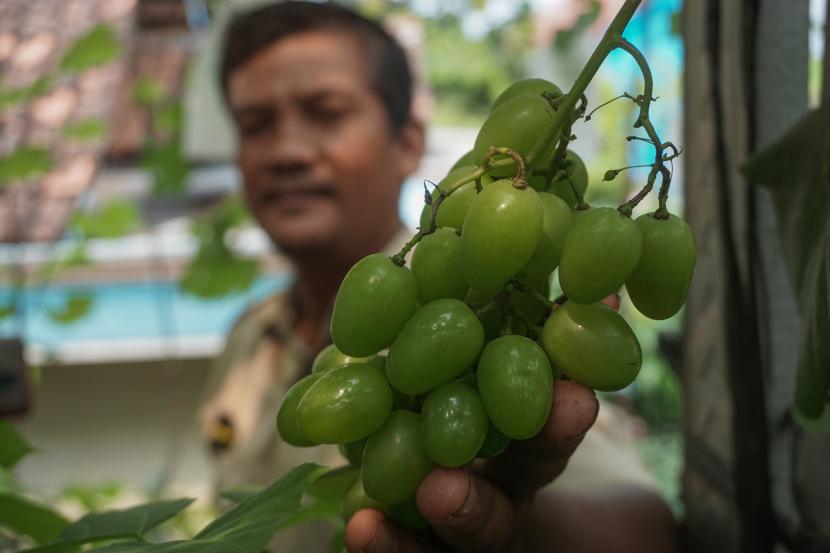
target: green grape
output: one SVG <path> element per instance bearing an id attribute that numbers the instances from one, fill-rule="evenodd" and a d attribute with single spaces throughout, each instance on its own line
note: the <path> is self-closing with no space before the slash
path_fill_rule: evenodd
<path id="1" fill-rule="evenodd" d="M 367 439 L 366 438 L 352 442 L 338 444 L 338 449 L 341 454 L 349 463 L 352 467 L 360 467 L 362 459 L 363 450 L 364 450 Z"/>
<path id="2" fill-rule="evenodd" d="M 369 436 L 381 425 L 392 409 L 393 403 L 392 392 L 381 370 L 374 366 L 366 364 L 350 364 L 323 373 L 319 380 L 310 387 L 299 403 L 298 410 L 299 429 L 306 437 L 319 443 L 335 444 L 353 442 Z"/>
<path id="3" fill-rule="evenodd" d="M 542 191 L 538 196 L 541 202 L 543 214 L 542 231 L 539 241 L 533 255 L 522 270 L 522 274 L 531 279 L 547 279 L 559 263 L 565 238 L 573 224 L 573 216 L 570 208 L 559 196 Z"/>
<path id="4" fill-rule="evenodd" d="M 298 406 L 301 400 L 310 387 L 319 380 L 321 375 L 317 374 L 311 374 L 296 382 L 284 395 L 277 414 L 276 423 L 277 428 L 280 435 L 285 442 L 298 447 L 307 447 L 317 445 L 317 442 L 313 441 L 308 438 L 301 432 L 298 421 Z"/>
<path id="5" fill-rule="evenodd" d="M 508 180 L 501 180 L 488 185 L 476 197 L 467 215 L 461 237 L 461 252 L 462 266 L 467 283 L 485 294 L 497 292 L 528 263 L 535 250 L 542 232 L 542 207 L 536 191 L 530 188 L 518 189 Z"/>
<path id="6" fill-rule="evenodd" d="M 475 360 L 483 344 L 484 332 L 479 320 L 466 304 L 456 299 L 439 299 L 422 306 L 406 324 L 390 347 L 387 360 L 386 375 L 392 387 L 405 394 L 414 395 L 422 394 L 462 374 Z"/>
<path id="7" fill-rule="evenodd" d="M 671 213 L 668 220 L 655 219 L 652 215 L 643 215 L 636 219 L 643 236 L 642 255 L 636 268 L 626 282 L 626 288 L 631 299 L 636 308 L 647 317 L 658 320 L 666 319 L 678 312 L 684 303 L 695 265 L 696 253 L 695 239 L 689 226 L 680 218 Z"/>
<path id="8" fill-rule="evenodd" d="M 479 451 L 485 439 L 489 422 L 477 390 L 458 382 L 451 382 L 440 386 L 428 394 L 422 406 L 422 415 L 424 426 L 424 446 L 430 458 L 438 464 L 447 467 L 458 467 L 471 461 Z"/>
<path id="9" fill-rule="evenodd" d="M 510 438 L 502 434 L 490 421 L 485 439 L 476 457 L 485 458 L 491 458 L 497 456 L 507 449 L 511 442 Z"/>
<path id="10" fill-rule="evenodd" d="M 547 356 L 540 346 L 524 336 L 505 335 L 487 344 L 482 353 L 477 368 L 480 395 L 489 418 L 500 432 L 511 439 L 527 439 L 538 433 L 545 425 L 550 411 L 553 391 L 552 371 Z"/>
<path id="11" fill-rule="evenodd" d="M 588 175 L 586 167 L 580 156 L 571 150 L 567 150 L 566 159 L 569 163 L 566 171 L 567 177 L 555 180 L 552 185 L 554 193 L 563 199 L 570 207 L 576 207 L 578 200 L 573 190 L 575 188 L 583 198 L 588 185 Z"/>
<path id="12" fill-rule="evenodd" d="M 314 374 L 324 372 L 343 365 L 355 363 L 368 363 L 384 369 L 383 360 L 379 355 L 374 355 L 367 357 L 354 357 L 348 356 L 339 351 L 334 344 L 330 344 L 318 353 L 313 362 L 311 372 Z"/>
<path id="13" fill-rule="evenodd" d="M 465 166 L 470 166 L 475 165 L 474 156 L 473 150 L 469 150 L 458 159 L 453 165 L 450 169 L 450 172 L 460 167 Z"/>
<path id="14" fill-rule="evenodd" d="M 367 495 L 364 489 L 362 479 L 358 476 L 345 493 L 343 499 L 342 512 L 343 520 L 347 523 L 358 510 L 372 508 L 388 514 L 390 510 L 383 503 L 372 498 Z"/>
<path id="15" fill-rule="evenodd" d="M 508 100 L 523 94 L 532 94 L 541 95 L 544 93 L 550 93 L 553 97 L 558 97 L 562 96 L 562 91 L 557 85 L 547 80 L 540 78 L 527 78 L 513 83 L 504 90 L 500 94 L 493 103 L 491 108 L 491 112 Z"/>
<path id="16" fill-rule="evenodd" d="M 419 302 L 423 305 L 437 299 L 446 298 L 464 299 L 468 289 L 467 284 L 462 273 L 460 251 L 460 238 L 453 228 L 439 228 L 433 233 L 423 237 L 415 248 L 411 260 L 411 269 L 417 281 Z"/>
<path id="17" fill-rule="evenodd" d="M 417 531 L 427 527 L 429 522 L 421 515 L 414 497 L 388 507 L 388 514 L 400 527 L 411 532 Z"/>
<path id="18" fill-rule="evenodd" d="M 343 281 L 336 297 L 331 322 L 331 337 L 338 350 L 350 356 L 365 357 L 376 353 L 390 345 L 402 327 L 415 311 L 417 300 L 417 286 L 415 278 L 409 269 L 395 265 L 387 255 L 378 253 L 370 255 L 362 259 L 350 269 Z"/>
<path id="19" fill-rule="evenodd" d="M 589 210 L 586 214 L 579 216 L 565 239 L 559 266 L 559 281 L 563 291 L 570 301 L 582 304 L 590 304 L 596 302 L 617 291 L 633 272 L 641 256 L 642 234 L 637 223 L 613 208 L 603 207 Z"/>
<path id="20" fill-rule="evenodd" d="M 642 356 L 640 345 L 630 327 L 618 313 L 604 304 L 579 305 L 569 301 L 551 315 L 543 327 L 542 342 L 544 349 L 553 365 L 572 380 L 597 390 L 612 391 L 622 389 L 635 379 L 641 366 Z"/>
<path id="21" fill-rule="evenodd" d="M 458 229 L 462 228 L 466 214 L 477 194 L 474 180 L 463 185 L 444 199 L 438 207 L 435 224 L 439 227 L 450 227 Z M 451 186 L 474 173 L 478 168 L 470 165 L 455 168 L 443 179 L 439 183 L 437 188 L 431 193 L 433 204 L 439 196 L 438 190 L 447 191 Z M 423 207 L 419 223 L 420 227 L 425 229 L 429 227 L 431 219 L 433 206 L 428 204 Z"/>
<path id="22" fill-rule="evenodd" d="M 504 102 L 488 116 L 480 129 L 475 142 L 474 151 L 476 165 L 482 165 L 491 147 L 507 147 L 523 156 L 527 155 L 539 138 L 543 136 L 554 114 L 554 110 L 542 96 L 537 94 L 521 94 Z M 491 168 L 490 173 L 496 176 L 514 175 L 516 171 L 514 164 Z M 506 156 L 499 154 L 494 159 L 505 159 Z"/>
<path id="23" fill-rule="evenodd" d="M 366 493 L 371 497 L 388 504 L 395 504 L 413 497 L 422 480 L 433 468 L 434 464 L 423 448 L 423 423 L 419 414 L 404 410 L 397 410 L 392 412 L 377 432 L 370 436 L 365 449 L 361 469 L 361 476 Z"/>

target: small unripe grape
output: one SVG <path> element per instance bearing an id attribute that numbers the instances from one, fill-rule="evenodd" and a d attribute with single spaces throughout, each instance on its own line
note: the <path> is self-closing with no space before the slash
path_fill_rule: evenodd
<path id="1" fill-rule="evenodd" d="M 550 364 L 543 349 L 533 341 L 523 336 L 505 335 L 489 343 L 482 352 L 477 369 L 479 393 L 489 418 L 500 432 L 511 439 L 527 439 L 539 432 L 545 425 L 550 411 L 553 391 L 553 379 Z"/>
<path id="2" fill-rule="evenodd" d="M 695 239 L 689 226 L 679 217 L 671 214 L 667 220 L 656 219 L 652 214 L 643 215 L 636 219 L 643 236 L 642 254 L 638 265 L 626 282 L 626 288 L 632 302 L 639 311 L 648 317 L 657 320 L 667 319 L 679 311 L 685 301 L 694 268 L 696 256 Z"/>
<path id="3" fill-rule="evenodd" d="M 307 438 L 319 443 L 335 444 L 352 442 L 365 438 L 374 432 L 383 422 L 392 409 L 393 403 L 392 392 L 381 370 L 374 366 L 366 364 L 350 364 L 322 373 L 319 379 L 309 388 L 300 401 L 298 407 L 298 421 L 300 430 Z"/>
<path id="4" fill-rule="evenodd" d="M 435 465 L 425 451 L 423 443 L 423 426 L 421 416 L 410 411 L 397 410 L 392 412 L 379 430 L 370 436 L 365 449 L 361 469 L 361 476 L 366 493 L 371 497 L 387 504 L 399 503 L 414 496 L 417 489 L 421 482 Z"/>
<path id="5" fill-rule="evenodd" d="M 352 357 L 344 354 L 338 350 L 334 344 L 330 344 L 318 353 L 313 362 L 311 372 L 314 374 L 324 372 L 347 364 L 358 363 L 368 363 L 383 369 L 384 367 L 384 361 L 380 356 L 374 355 L 367 357 Z"/>
<path id="6" fill-rule="evenodd" d="M 599 301 L 618 290 L 634 271 L 640 258 L 642 245 L 642 235 L 638 224 L 612 207 L 593 208 L 583 215 L 579 216 L 565 239 L 559 269 L 559 281 L 563 291 L 570 301 L 582 304 L 591 304 Z"/>
<path id="7" fill-rule="evenodd" d="M 580 197 L 584 197 L 588 184 L 588 175 L 586 167 L 580 156 L 571 150 L 567 150 L 566 159 L 570 163 L 566 170 L 567 175 L 558 179 L 553 182 L 553 192 L 560 197 L 573 209 L 577 204 L 578 199 L 574 192 L 574 188 L 579 193 Z"/>
<path id="8" fill-rule="evenodd" d="M 421 307 L 406 324 L 390 347 L 387 360 L 386 373 L 389 382 L 396 390 L 409 395 L 419 395 L 457 377 L 473 364 L 483 344 L 484 331 L 478 319 L 469 307 L 461 301 L 453 299 L 439 299 Z"/>
<path id="9" fill-rule="evenodd" d="M 447 298 L 464 299 L 468 289 L 462 270 L 460 249 L 461 245 L 460 237 L 453 228 L 439 228 L 433 233 L 423 237 L 414 250 L 411 262 L 411 269 L 417 281 L 420 304 L 424 305 L 437 299 Z"/>
<path id="10" fill-rule="evenodd" d="M 307 447 L 317 445 L 317 442 L 311 440 L 304 435 L 300 429 L 298 421 L 298 406 L 301 400 L 310 387 L 319 380 L 321 375 L 317 374 L 311 374 L 296 382 L 284 395 L 277 414 L 276 423 L 279 434 L 285 442 L 298 447 Z"/>
<path id="11" fill-rule="evenodd" d="M 362 259 L 350 269 L 343 281 L 337 294 L 331 320 L 331 337 L 338 350 L 349 356 L 365 357 L 376 353 L 389 346 L 407 321 L 415 311 L 417 300 L 417 286 L 415 278 L 409 269 L 398 266 L 383 254 L 372 254 Z"/>
<path id="12" fill-rule="evenodd" d="M 553 365 L 572 380 L 594 389 L 604 391 L 614 391 L 624 388 L 636 378 L 642 362 L 642 353 L 638 340 L 629 326 L 617 312 L 602 303 L 582 305 L 568 301 L 564 306 L 555 310 L 545 323 L 542 333 L 543 347 Z"/>
<path id="13" fill-rule="evenodd" d="M 461 237 L 461 257 L 465 280 L 472 287 L 486 294 L 499 291 L 508 280 L 517 275 L 528 262 L 536 249 L 542 232 L 542 206 L 536 191 L 531 188 L 517 189 L 509 180 L 501 180 L 488 185 L 477 196 L 467 215 Z"/>
<path id="14" fill-rule="evenodd" d="M 458 467 L 471 461 L 479 451 L 486 437 L 489 421 L 477 391 L 469 386 L 458 382 L 451 382 L 438 387 L 427 396 L 422 407 L 422 415 L 424 423 L 424 440 L 425 448 L 430 458 L 438 464 L 447 467 Z"/>

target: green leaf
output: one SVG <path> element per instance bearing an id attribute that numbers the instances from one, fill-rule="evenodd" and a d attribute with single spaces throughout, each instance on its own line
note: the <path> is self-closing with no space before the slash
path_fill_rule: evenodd
<path id="1" fill-rule="evenodd" d="M 239 256 L 226 245 L 225 240 L 227 233 L 247 220 L 248 214 L 238 196 L 233 196 L 228 199 L 208 216 L 196 222 L 192 230 L 199 241 L 199 248 L 196 255 L 191 260 L 179 284 L 183 291 L 201 298 L 219 298 L 230 294 L 243 292 L 249 289 L 259 275 L 259 265 L 257 261 Z"/>
<path id="2" fill-rule="evenodd" d="M 61 553 L 76 550 L 79 546 L 100 541 L 124 538 L 141 539 L 146 533 L 172 517 L 192 503 L 193 499 L 178 499 L 151 502 L 127 509 L 88 514 L 64 529 L 53 543 L 27 550 L 27 553 Z"/>
<path id="3" fill-rule="evenodd" d="M 103 138 L 106 132 L 106 126 L 104 121 L 100 118 L 89 118 L 73 122 L 63 127 L 62 132 L 63 136 L 71 140 L 86 141 L 95 141 Z"/>
<path id="4" fill-rule="evenodd" d="M 47 309 L 47 315 L 51 321 L 61 324 L 69 324 L 77 321 L 83 318 L 91 311 L 94 301 L 94 297 L 90 295 L 84 295 L 76 294 L 70 296 L 63 307 L 60 309 Z"/>
<path id="5" fill-rule="evenodd" d="M 74 229 L 86 238 L 117 238 L 123 236 L 138 226 L 140 217 L 137 209 L 134 204 L 128 201 L 118 200 L 109 203 L 95 211 L 84 213 L 76 213 L 71 224 Z"/>
<path id="6" fill-rule="evenodd" d="M 329 470 L 321 476 L 313 483 L 309 487 L 306 493 L 312 498 L 336 501 L 341 501 L 347 490 L 355 480 L 359 473 L 359 469 L 348 465 Z"/>
<path id="7" fill-rule="evenodd" d="M 46 507 L 33 502 L 17 494 L 0 492 L 0 527 L 7 528 L 18 534 L 22 534 L 30 537 L 38 544 L 53 541 L 69 523 L 63 517 Z"/>
<path id="8" fill-rule="evenodd" d="M 0 305 L 0 321 L 5 319 L 14 314 L 16 311 L 15 305 L 12 303 L 5 305 Z"/>
<path id="9" fill-rule="evenodd" d="M 213 521 L 191 540 L 157 544 L 135 543 L 115 544 L 85 552 L 87 553 L 261 553 L 276 532 L 290 522 L 292 515 L 299 510 L 301 498 L 307 487 L 327 469 L 311 463 L 307 463 L 294 468 L 269 487 L 256 493 L 243 501 Z"/>
<path id="10" fill-rule="evenodd" d="M 160 131 L 168 133 L 172 135 L 177 135 L 183 126 L 184 111 L 181 103 L 177 102 L 159 108 L 153 113 L 154 125 Z"/>
<path id="11" fill-rule="evenodd" d="M 28 147 L 24 147 L 14 151 L 9 155 L 0 159 L 0 185 L 11 183 L 17 181 L 36 178 L 50 171 L 53 166 L 53 160 L 50 152 L 40 148 Z"/>
<path id="12" fill-rule="evenodd" d="M 245 487 L 241 487 L 221 492 L 219 496 L 229 501 L 235 503 L 239 503 L 255 495 L 259 490 L 255 488 Z"/>
<path id="13" fill-rule="evenodd" d="M 806 115 L 773 144 L 757 154 L 745 167 L 745 173 L 754 182 L 766 186 L 771 193 L 777 216 L 783 253 L 787 264 L 801 316 L 803 336 L 799 354 L 796 388 L 795 408 L 805 417 L 815 419 L 821 417 L 830 392 L 830 273 L 830 132 L 830 104 L 826 104 Z"/>
<path id="14" fill-rule="evenodd" d="M 254 553 L 258 553 L 267 545 L 274 533 L 288 521 L 293 513 L 299 509 L 301 497 L 308 486 L 327 470 L 310 462 L 293 469 L 269 487 L 239 504 L 212 522 L 194 537 L 193 542 L 221 542 L 227 544 L 226 552 L 232 549 Z"/>
<path id="15" fill-rule="evenodd" d="M 136 102 L 145 106 L 151 107 L 156 105 L 163 101 L 165 94 L 163 85 L 158 81 L 146 76 L 141 76 L 135 83 L 133 87 L 132 94 L 133 98 Z"/>
<path id="16" fill-rule="evenodd" d="M 64 54 L 60 62 L 60 68 L 64 71 L 72 73 L 78 73 L 93 67 L 105 64 L 117 58 L 120 53 L 120 44 L 115 33 L 111 27 L 103 24 L 99 24 L 77 39 Z"/>
<path id="17" fill-rule="evenodd" d="M 360 470 L 347 465 L 330 470 L 321 476 L 310 485 L 306 491 L 309 500 L 291 518 L 286 526 L 294 526 L 316 520 L 326 520 L 336 525 L 342 524 L 342 506 L 343 498 L 348 488 L 358 476 Z"/>
<path id="18" fill-rule="evenodd" d="M 35 82 L 27 86 L 11 89 L 7 89 L 0 82 L 0 111 L 17 104 L 27 101 L 44 94 L 50 89 L 53 83 L 51 76 L 40 76 Z"/>
<path id="19" fill-rule="evenodd" d="M 153 190 L 154 194 L 166 194 L 171 195 L 184 193 L 185 187 L 190 169 L 189 162 L 185 157 L 177 138 L 165 144 L 151 144 L 146 147 L 142 156 L 141 165 L 153 174 L 154 181 Z"/>
<path id="20" fill-rule="evenodd" d="M 14 466 L 20 459 L 34 450 L 8 421 L 0 421 L 0 466 L 7 468 Z"/>

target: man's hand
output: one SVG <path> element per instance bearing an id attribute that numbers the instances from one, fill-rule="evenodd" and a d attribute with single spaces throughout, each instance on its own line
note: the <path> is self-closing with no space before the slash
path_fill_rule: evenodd
<path id="1" fill-rule="evenodd" d="M 550 482 L 563 471 L 570 457 L 596 418 L 599 406 L 596 397 L 590 389 L 570 381 L 561 381 L 555 385 L 552 408 L 547 424 L 539 434 L 530 440 L 513 443 L 505 453 L 470 470 L 438 468 L 428 475 L 418 489 L 416 499 L 419 509 L 442 542 L 461 552 L 508 551 L 527 551 L 524 541 L 527 537 L 528 512 L 536 490 Z M 345 540 L 349 552 L 382 553 L 430 553 L 443 550 L 439 545 L 423 543 L 397 527 L 377 510 L 365 509 L 355 514 L 347 526 Z"/>
<path id="2" fill-rule="evenodd" d="M 571 381 L 558 381 L 554 387 L 552 406 L 547 423 L 539 434 L 527 441 L 514 441 L 506 452 L 469 469 L 436 468 L 422 482 L 416 494 L 418 508 L 441 542 L 426 542 L 399 528 L 380 511 L 365 508 L 354 515 L 346 526 L 345 543 L 350 553 L 436 553 L 450 551 L 465 553 L 531 553 L 535 551 L 600 552 L 672 553 L 676 551 L 674 518 L 664 502 L 655 493 L 633 485 L 623 485 L 584 493 L 535 494 L 561 474 L 573 453 L 597 418 L 599 405 L 593 390 Z M 616 293 L 603 301 L 614 309 L 619 309 L 620 299 Z"/>

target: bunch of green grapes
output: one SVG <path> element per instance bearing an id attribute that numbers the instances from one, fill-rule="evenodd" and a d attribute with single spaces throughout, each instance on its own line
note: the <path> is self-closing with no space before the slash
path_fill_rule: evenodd
<path id="1" fill-rule="evenodd" d="M 502 453 L 512 440 L 526 440 L 540 432 L 548 418 L 556 379 L 567 378 L 603 392 L 622 389 L 636 379 L 642 360 L 640 344 L 624 318 L 601 301 L 624 286 L 637 310 L 656 320 L 675 315 L 684 302 L 695 262 L 695 242 L 684 220 L 661 210 L 631 219 L 631 209 L 588 206 L 582 199 L 589 181 L 583 161 L 560 139 L 526 168 L 524 161 L 544 132 L 563 95 L 555 85 L 539 78 L 516 82 L 498 97 L 472 148 L 426 198 L 419 233 L 395 257 L 375 253 L 359 261 L 347 274 L 337 294 L 331 324 L 332 343 L 315 359 L 311 374 L 294 385 L 284 398 L 276 423 L 283 439 L 292 445 L 339 444 L 347 460 L 361 471 L 345 498 L 344 517 L 363 507 L 376 507 L 413 526 L 421 524 L 412 498 L 423 478 L 436 466 L 457 467 Z M 556 268 L 563 295 L 555 301 L 548 299 L 551 276 Z M 414 246 L 409 267 L 404 258 Z"/>

